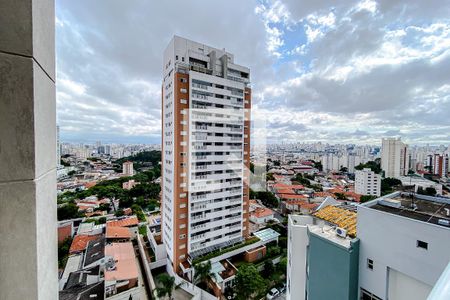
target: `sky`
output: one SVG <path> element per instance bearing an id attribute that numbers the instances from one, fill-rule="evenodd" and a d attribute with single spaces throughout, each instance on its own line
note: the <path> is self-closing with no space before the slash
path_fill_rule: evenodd
<path id="1" fill-rule="evenodd" d="M 450 144 L 450 6 L 448 0 L 407 1 L 375 0 L 352 1 L 294 0 L 255 1 L 251 0 L 204 1 L 94 0 L 56 0 L 57 94 L 57 117 L 63 141 L 75 142 L 160 143 L 161 107 L 162 53 L 174 34 L 218 48 L 224 48 L 234 54 L 236 63 L 250 67 L 253 93 L 252 118 L 266 120 L 268 142 L 314 142 L 370 144 L 380 144 L 381 137 L 400 136 L 409 144 Z"/>

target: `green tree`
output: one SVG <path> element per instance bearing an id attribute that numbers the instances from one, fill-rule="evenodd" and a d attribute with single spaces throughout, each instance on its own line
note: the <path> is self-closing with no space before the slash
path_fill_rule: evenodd
<path id="1" fill-rule="evenodd" d="M 379 161 L 368 161 L 368 162 L 364 164 L 362 163 L 356 166 L 355 169 L 358 170 L 363 170 L 364 168 L 368 168 L 372 170 L 374 172 L 378 174 L 382 173 L 381 172 L 381 166 Z"/>
<path id="2" fill-rule="evenodd" d="M 240 300 L 254 299 L 254 297 L 265 289 L 265 282 L 254 265 L 242 265 L 238 270 L 235 280 L 235 289 L 237 293 L 237 299 Z"/>
<path id="3" fill-rule="evenodd" d="M 254 196 L 256 197 L 254 198 L 261 200 L 261 201 L 265 206 L 272 207 L 278 207 L 279 203 L 278 199 L 276 198 L 274 194 L 268 191 L 258 191 Z"/>
<path id="4" fill-rule="evenodd" d="M 76 171 L 72 170 L 67 173 L 68 176 L 72 176 L 76 174 Z"/>
<path id="5" fill-rule="evenodd" d="M 167 296 L 171 299 L 172 299 L 172 295 L 174 290 L 179 288 L 181 286 L 175 284 L 175 278 L 165 273 L 164 273 L 157 276 L 157 279 L 160 284 L 160 286 L 155 289 L 156 296 L 160 298 Z"/>
<path id="6" fill-rule="evenodd" d="M 402 183 L 399 179 L 393 178 L 389 178 L 389 177 L 381 180 L 381 194 L 384 195 L 391 193 L 394 191 L 394 188 L 403 186 L 402 185 Z"/>
<path id="7" fill-rule="evenodd" d="M 71 244 L 72 244 L 72 239 L 71 237 L 67 237 L 59 246 L 58 244 L 58 264 L 59 268 L 64 268 L 67 261 L 68 256 Z"/>
<path id="8" fill-rule="evenodd" d="M 360 202 L 363 203 L 373 200 L 377 198 L 377 196 L 371 195 L 362 195 L 360 198 Z"/>
<path id="9" fill-rule="evenodd" d="M 345 173 L 347 173 L 348 172 L 348 168 L 346 167 L 341 167 L 340 170 L 340 172 Z"/>
<path id="10" fill-rule="evenodd" d="M 277 266 L 277 270 L 282 272 L 285 273 L 287 272 L 287 257 L 282 257 L 278 265 Z"/>
<path id="11" fill-rule="evenodd" d="M 76 218 L 83 216 L 83 214 L 79 212 L 78 207 L 75 203 L 71 202 L 58 206 L 57 213 L 58 220 L 64 220 Z"/>
<path id="12" fill-rule="evenodd" d="M 201 284 L 201 288 L 206 289 L 207 285 L 207 281 L 212 274 L 211 269 L 211 263 L 208 259 L 208 261 L 202 263 L 198 263 L 194 265 L 194 283 L 200 286 Z"/>
<path id="13" fill-rule="evenodd" d="M 266 278 L 270 278 L 273 274 L 275 270 L 273 262 L 269 259 L 264 262 L 263 276 Z"/>
<path id="14" fill-rule="evenodd" d="M 437 192 L 435 188 L 431 187 L 428 187 L 424 189 L 422 187 L 418 187 L 417 192 L 419 194 L 430 196 L 435 196 Z"/>

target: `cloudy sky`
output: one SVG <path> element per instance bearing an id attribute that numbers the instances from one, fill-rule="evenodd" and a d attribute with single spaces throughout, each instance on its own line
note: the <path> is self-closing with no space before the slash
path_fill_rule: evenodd
<path id="1" fill-rule="evenodd" d="M 233 52 L 236 62 L 250 67 L 253 92 L 253 117 L 267 120 L 269 142 L 305 142 L 320 141 L 334 143 L 378 143 L 382 136 L 401 136 L 410 144 L 450 144 L 450 5 L 448 0 L 406 1 L 385 0 L 341 1 L 307 0 L 244 1 L 240 0 L 215 1 L 87 0 L 56 0 L 57 86 L 57 107 L 62 139 L 66 141 L 96 141 L 132 143 L 160 143 L 160 97 L 163 50 L 174 34 Z"/>

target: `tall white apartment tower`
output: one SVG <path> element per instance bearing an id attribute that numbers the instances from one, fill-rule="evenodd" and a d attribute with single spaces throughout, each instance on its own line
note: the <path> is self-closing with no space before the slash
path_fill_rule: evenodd
<path id="1" fill-rule="evenodd" d="M 366 195 L 380 196 L 381 192 L 381 176 L 377 174 L 369 168 L 365 168 L 362 170 L 357 170 L 355 173 L 355 192 L 359 194 Z"/>
<path id="2" fill-rule="evenodd" d="M 234 63 L 234 54 L 176 36 L 170 42 L 164 53 L 162 97 L 162 236 L 172 268 L 177 272 L 181 272 L 183 264 L 216 249 L 241 242 L 249 235 L 248 214 L 249 189 L 246 182 L 249 177 L 251 91 L 249 87 L 250 72 L 248 68 Z"/>
<path id="3" fill-rule="evenodd" d="M 407 145 L 402 142 L 400 138 L 382 138 L 381 161 L 381 167 L 384 172 L 384 177 L 390 177 L 395 178 L 401 176 L 407 175 L 409 168 L 407 150 Z"/>

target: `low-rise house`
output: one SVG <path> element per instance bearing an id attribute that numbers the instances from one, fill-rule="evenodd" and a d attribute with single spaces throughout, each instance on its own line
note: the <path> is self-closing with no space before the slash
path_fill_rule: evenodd
<path id="1" fill-rule="evenodd" d="M 138 269 L 136 263 L 135 255 L 133 246 L 131 242 L 126 242 L 124 243 L 114 243 L 106 245 L 105 250 L 105 254 L 108 258 L 105 270 L 105 291 L 106 297 L 114 295 L 132 288 L 138 286 Z"/>

